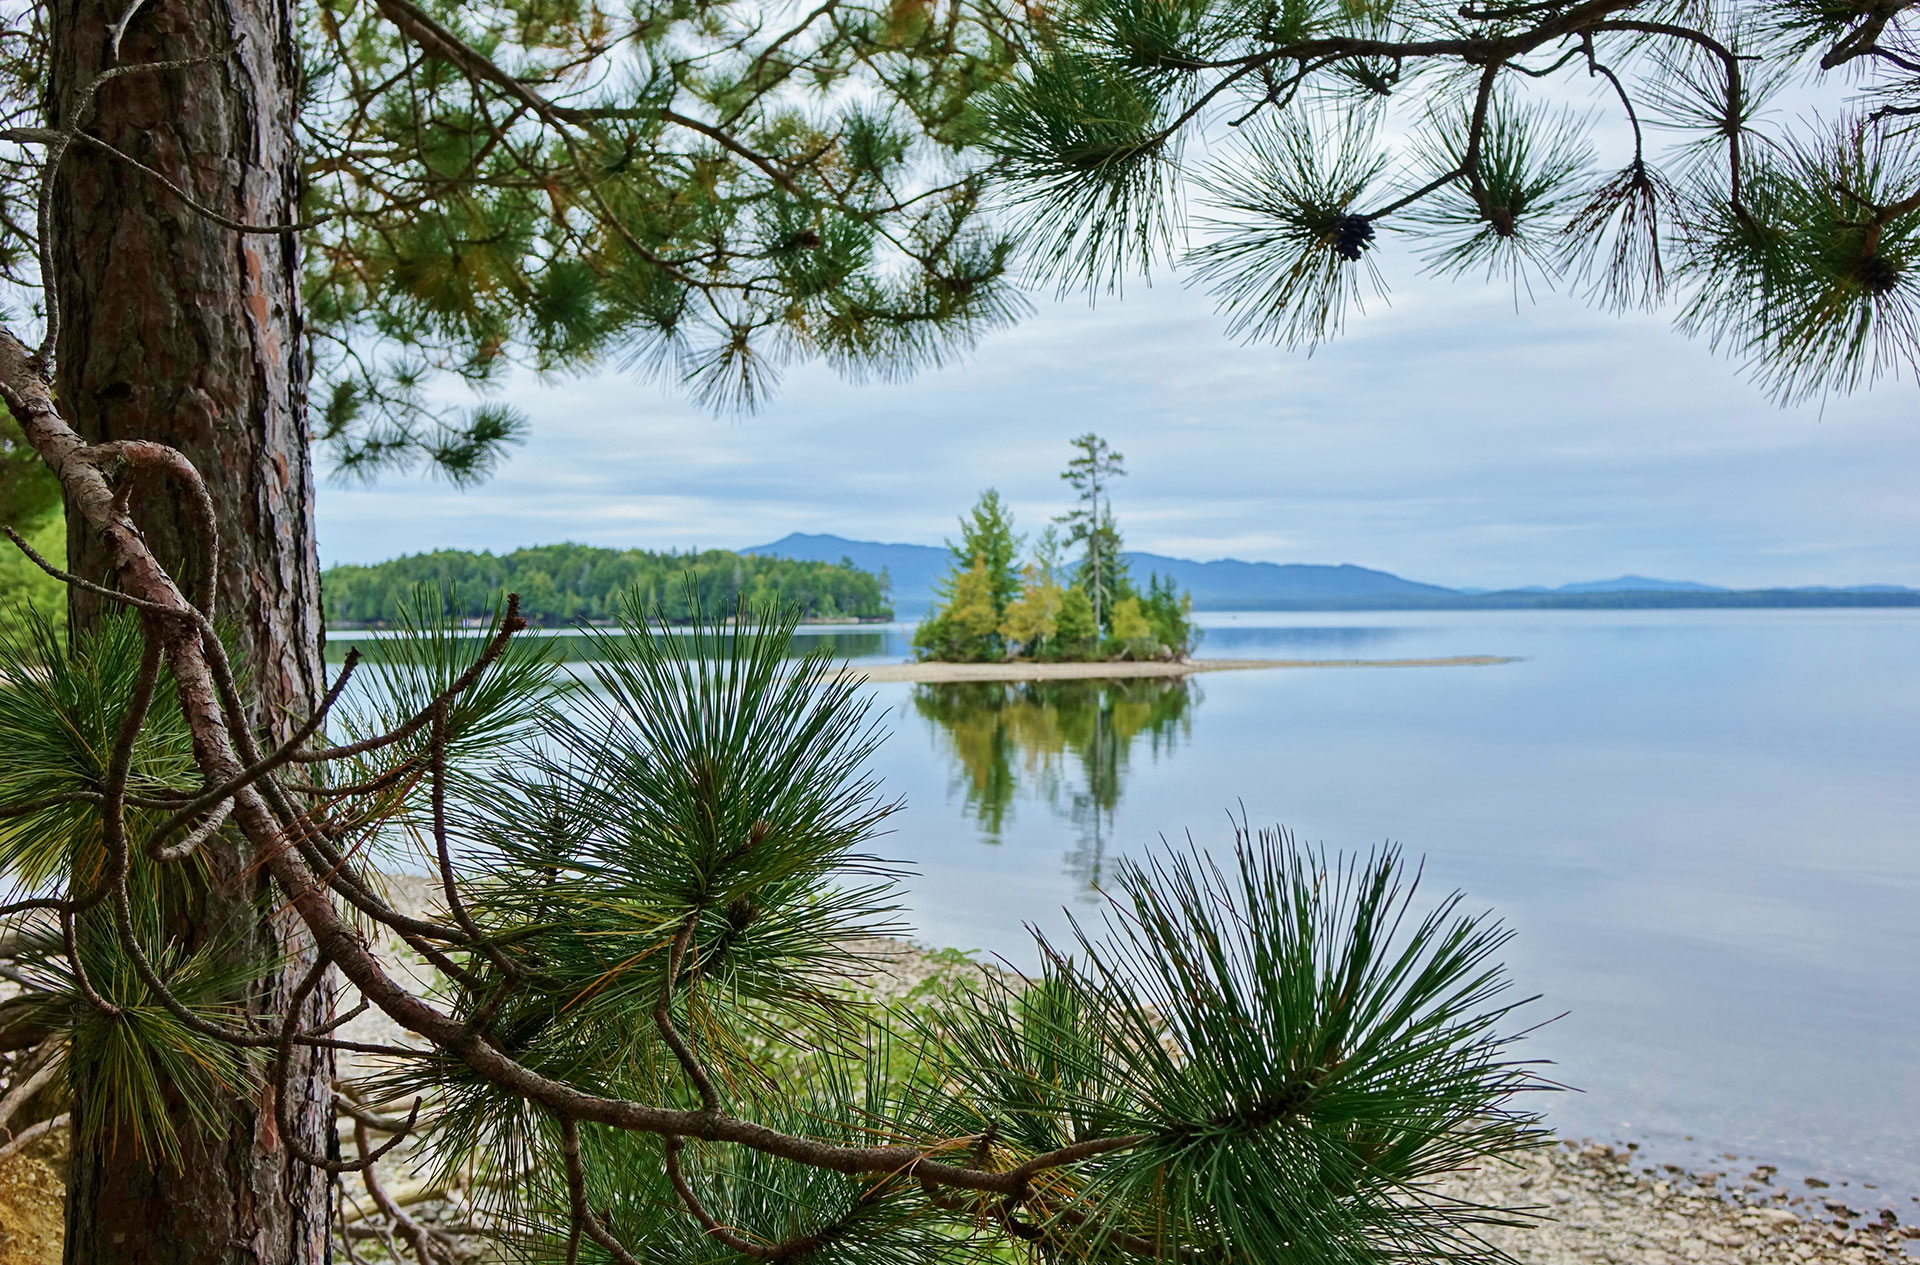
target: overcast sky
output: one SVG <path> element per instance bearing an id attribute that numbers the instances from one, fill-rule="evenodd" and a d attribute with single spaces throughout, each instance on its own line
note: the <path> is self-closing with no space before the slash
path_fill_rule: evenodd
<path id="1" fill-rule="evenodd" d="M 1205 295 L 1171 284 L 1131 287 L 1122 300 L 1048 302 L 956 364 L 898 384 L 850 385 L 816 366 L 793 369 L 767 409 L 744 420 L 714 420 L 661 386 L 620 374 L 515 383 L 504 397 L 530 415 L 533 435 L 486 487 L 461 493 L 427 477 L 388 477 L 370 489 L 324 486 L 318 507 L 324 561 L 368 561 L 440 547 L 502 550 L 566 540 L 625 548 L 745 547 L 799 531 L 938 545 L 982 488 L 997 486 L 1029 529 L 1064 509 L 1067 490 L 1057 477 L 1072 435 L 1095 429 L 1125 454 L 1130 472 L 1113 499 L 1128 547 L 1187 557 L 1363 564 L 1431 583 L 1492 587 L 1596 579 L 1628 572 L 1734 586 L 1920 582 L 1920 426 L 1912 378 L 1886 381 L 1872 392 L 1782 411 L 1707 347 L 1674 333 L 1665 315 L 1613 317 L 1552 293 L 1516 302 L 1512 285 L 1424 281 L 1395 266 L 1400 288 L 1313 355 L 1231 341 Z"/>

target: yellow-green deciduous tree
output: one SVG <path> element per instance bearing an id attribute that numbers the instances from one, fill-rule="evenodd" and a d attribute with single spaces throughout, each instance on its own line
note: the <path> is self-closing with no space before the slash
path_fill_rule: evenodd
<path id="1" fill-rule="evenodd" d="M 1151 638 L 1153 630 L 1136 596 L 1127 596 L 1116 603 L 1111 614 L 1111 631 L 1113 638 L 1123 644 Z"/>
<path id="2" fill-rule="evenodd" d="M 1037 563 L 1028 563 L 1022 570 L 1022 595 L 1010 604 L 1000 628 L 1001 637 L 1010 645 L 1030 654 L 1043 644 L 1055 638 L 1063 595 L 1062 588 L 1049 569 Z"/>
<path id="3" fill-rule="evenodd" d="M 993 582 L 984 557 L 976 557 L 971 567 L 954 573 L 949 579 L 947 601 L 933 609 L 915 633 L 914 648 L 922 659 L 956 662 L 981 662 L 1000 657 L 997 635 L 1001 621 L 993 600 Z"/>

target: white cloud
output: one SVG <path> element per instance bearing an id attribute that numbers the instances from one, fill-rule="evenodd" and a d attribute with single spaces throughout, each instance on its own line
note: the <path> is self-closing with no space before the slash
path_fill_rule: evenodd
<path id="1" fill-rule="evenodd" d="M 427 480 L 389 479 L 371 489 L 324 488 L 319 505 L 323 554 L 328 561 L 363 561 L 437 547 L 505 548 L 564 539 L 626 547 L 746 546 L 798 530 L 938 544 L 982 487 L 997 485 L 1031 528 L 1065 505 L 1058 474 L 1071 435 L 1096 429 L 1126 453 L 1132 472 L 1115 499 L 1131 547 L 1187 556 L 1363 563 L 1431 582 L 1488 586 L 1644 573 L 1738 585 L 1883 582 L 1920 585 L 1920 440 L 1911 381 L 1817 406 L 1780 411 L 1707 347 L 1680 338 L 1660 315 L 1614 318 L 1550 293 L 1516 307 L 1511 287 L 1417 282 L 1352 322 L 1345 337 L 1313 354 L 1231 343 L 1205 297 L 1174 284 L 1131 287 L 1123 301 L 1049 303 L 962 362 L 903 383 L 848 385 L 817 365 L 795 368 L 765 413 L 739 422 L 711 419 L 660 387 L 619 375 L 512 385 L 507 397 L 534 420 L 534 437 L 487 487 L 463 494 Z"/>

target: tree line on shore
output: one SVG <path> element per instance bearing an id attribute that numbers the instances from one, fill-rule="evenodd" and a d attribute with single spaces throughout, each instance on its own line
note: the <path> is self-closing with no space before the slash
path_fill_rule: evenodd
<path id="1" fill-rule="evenodd" d="M 1013 515 L 995 489 L 987 489 L 960 523 L 960 540 L 947 542 L 953 560 L 937 591 L 940 598 L 914 633 L 914 652 L 922 661 L 991 662 L 1018 658 L 1060 662 L 1184 658 L 1197 643 L 1198 633 L 1191 621 L 1191 596 L 1155 573 L 1142 590 L 1132 580 L 1108 497 L 1111 481 L 1125 474 L 1124 458 L 1097 435 L 1089 432 L 1072 440 L 1077 453 L 1060 476 L 1079 493 L 1076 507 L 1053 524 L 1043 529 L 1023 562 L 1024 536 L 1015 532 Z M 1066 551 L 1077 544 L 1084 550 L 1076 561 L 1068 558 Z"/>
<path id="2" fill-rule="evenodd" d="M 549 626 L 613 619 L 623 593 L 637 594 L 644 608 L 675 624 L 692 621 L 696 604 L 708 611 L 729 610 L 742 597 L 757 607 L 794 605 L 807 620 L 890 619 L 886 574 L 875 575 L 851 565 L 740 554 L 722 550 L 680 552 L 603 548 L 568 543 L 524 548 L 503 555 L 447 549 L 371 564 L 330 567 L 321 577 L 329 623 L 373 626 L 387 621 L 417 587 L 424 584 L 448 593 L 456 617 L 490 618 L 502 591 L 519 593 L 521 615 L 533 624 Z"/>

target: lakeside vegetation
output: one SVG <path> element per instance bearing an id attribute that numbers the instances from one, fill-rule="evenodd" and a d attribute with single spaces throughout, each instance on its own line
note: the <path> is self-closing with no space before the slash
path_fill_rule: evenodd
<path id="1" fill-rule="evenodd" d="M 625 635 L 616 628 L 596 628 L 591 630 L 565 629 L 536 633 L 543 656 L 553 663 L 593 664 L 629 652 L 624 645 Z M 887 637 L 883 630 L 861 627 L 838 626 L 834 631 L 806 633 L 795 638 L 787 653 L 793 659 L 823 652 L 837 661 L 876 658 L 886 653 Z M 328 663 L 342 663 L 350 650 L 358 649 L 364 657 L 382 651 L 382 643 L 395 638 L 397 632 L 350 629 L 330 631 L 323 650 Z M 699 652 L 698 639 L 680 628 L 668 633 L 654 627 L 647 635 L 669 653 L 683 657 Z M 468 635 L 477 638 L 485 636 L 480 630 L 468 630 Z"/>
<path id="2" fill-rule="evenodd" d="M 31 547 L 58 566 L 66 562 L 65 524 L 59 481 L 29 446 L 11 413 L 0 403 L 0 522 L 16 529 Z M 65 587 L 45 573 L 9 542 L 0 541 L 0 626 L 7 622 L 7 609 L 26 602 L 57 617 L 65 616 Z"/>
<path id="3" fill-rule="evenodd" d="M 1078 452 L 1061 476 L 1078 491 L 1079 506 L 1057 521 L 1069 528 L 1064 539 L 1052 524 L 1041 532 L 1027 561 L 1020 561 L 1025 538 L 1014 530 L 1014 518 L 995 489 L 988 489 L 961 523 L 961 539 L 948 542 L 952 565 L 938 586 L 938 600 L 914 633 L 914 652 L 921 661 L 990 662 L 1018 659 L 1054 662 L 1185 658 L 1197 643 L 1198 633 L 1191 621 L 1192 598 L 1158 575 L 1150 576 L 1144 592 L 1133 583 L 1106 492 L 1112 480 L 1125 474 L 1123 456 L 1089 432 L 1071 441 Z M 1078 543 L 1084 550 L 1077 563 L 1064 560 L 1064 549 Z"/>
<path id="4" fill-rule="evenodd" d="M 612 620 L 623 593 L 637 593 L 645 608 L 674 623 L 692 622 L 695 602 L 708 611 L 731 609 L 742 596 L 757 607 L 793 606 L 809 621 L 887 620 L 892 617 L 885 574 L 877 576 L 852 565 L 745 555 L 722 550 L 678 552 L 599 548 L 569 543 L 525 548 L 503 555 L 450 549 L 411 555 L 376 564 L 332 566 L 321 575 L 328 621 L 336 626 L 379 626 L 387 622 L 420 584 L 451 594 L 457 619 L 491 618 L 502 592 L 519 593 L 521 615 L 534 625 L 547 627 Z"/>

